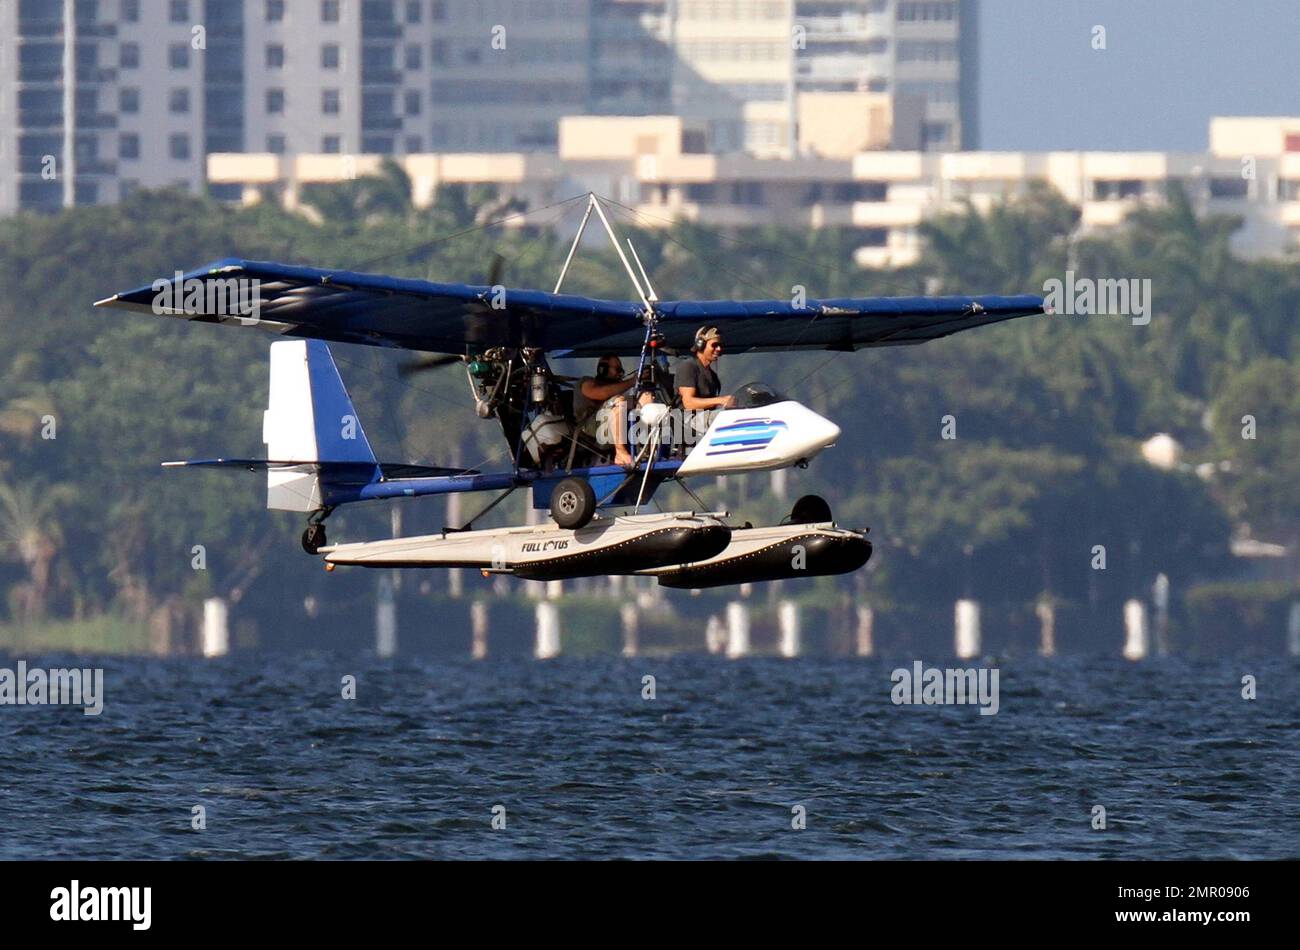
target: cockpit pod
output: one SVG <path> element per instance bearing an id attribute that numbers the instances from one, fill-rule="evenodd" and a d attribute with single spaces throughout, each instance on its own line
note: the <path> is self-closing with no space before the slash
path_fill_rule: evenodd
<path id="1" fill-rule="evenodd" d="M 735 406 L 717 412 L 704 434 L 697 439 L 677 472 L 679 476 L 770 470 L 803 464 L 838 440 L 842 430 L 836 424 L 763 383 L 751 382 L 734 391 Z M 691 428 L 686 426 L 686 435 L 690 438 Z"/>

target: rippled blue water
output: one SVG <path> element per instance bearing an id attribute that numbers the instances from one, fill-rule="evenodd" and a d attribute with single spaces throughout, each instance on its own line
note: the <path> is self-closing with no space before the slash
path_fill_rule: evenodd
<path id="1" fill-rule="evenodd" d="M 1158 660 L 1135 665 L 1097 657 L 1001 661 L 1001 712 L 981 717 L 975 707 L 898 707 L 890 702 L 890 671 L 912 660 L 607 659 L 479 663 L 365 656 L 252 654 L 219 660 L 106 660 L 106 706 L 97 719 L 73 708 L 0 707 L 0 858 L 445 858 L 732 858 L 1271 858 L 1300 856 L 1299 669 L 1289 660 Z M 85 665 L 87 659 L 25 657 L 31 665 Z M 1258 699 L 1241 699 L 1241 676 L 1258 677 Z M 340 698 L 343 675 L 357 676 L 357 700 Z M 191 830 L 193 805 L 206 807 L 207 830 Z M 1093 805 L 1107 809 L 1107 830 L 1091 828 Z M 655 676 L 656 699 L 642 699 L 642 676 Z M 795 805 L 806 808 L 806 830 L 791 829 Z M 491 828 L 493 805 L 505 806 L 505 829 Z"/>

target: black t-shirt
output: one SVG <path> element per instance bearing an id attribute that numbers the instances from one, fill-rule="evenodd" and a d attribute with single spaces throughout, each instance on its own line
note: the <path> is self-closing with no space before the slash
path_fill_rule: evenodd
<path id="1" fill-rule="evenodd" d="M 675 369 L 674 382 L 678 390 L 685 388 L 693 388 L 695 396 L 702 398 L 708 398 L 720 396 L 721 386 L 719 378 L 712 368 L 704 366 L 696 356 L 692 355 L 678 364 Z"/>

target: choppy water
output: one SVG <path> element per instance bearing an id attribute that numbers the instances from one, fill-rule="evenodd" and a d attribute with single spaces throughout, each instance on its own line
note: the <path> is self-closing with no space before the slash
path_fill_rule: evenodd
<path id="1" fill-rule="evenodd" d="M 733 858 L 1294 858 L 1300 855 L 1299 666 L 1289 660 L 1153 661 L 1137 665 L 1104 658 L 1002 661 L 999 714 L 980 717 L 975 707 L 897 707 L 890 702 L 890 671 L 913 660 L 726 660 L 702 657 L 453 663 L 356 655 L 244 655 L 223 660 L 108 660 L 105 711 L 96 719 L 75 708 L 0 707 L 0 858 L 448 858 Z M 83 665 L 88 659 L 25 657 L 31 665 Z M 1258 699 L 1241 699 L 1241 676 L 1257 676 Z M 357 700 L 340 698 L 343 675 L 357 676 Z M 207 830 L 191 830 L 193 805 L 206 808 Z M 1091 828 L 1093 805 L 1107 809 L 1107 830 Z M 642 699 L 642 676 L 655 676 L 656 699 Z M 505 806 L 505 829 L 491 828 L 493 805 Z M 791 829 L 795 805 L 806 808 L 806 829 Z"/>

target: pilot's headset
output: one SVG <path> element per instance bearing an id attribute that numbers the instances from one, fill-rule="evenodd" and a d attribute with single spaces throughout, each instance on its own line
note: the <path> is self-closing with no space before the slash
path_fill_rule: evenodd
<path id="1" fill-rule="evenodd" d="M 691 353 L 697 353 L 702 351 L 709 340 L 715 337 L 719 334 L 719 328 L 714 325 L 705 325 L 697 329 L 691 349 Z"/>

